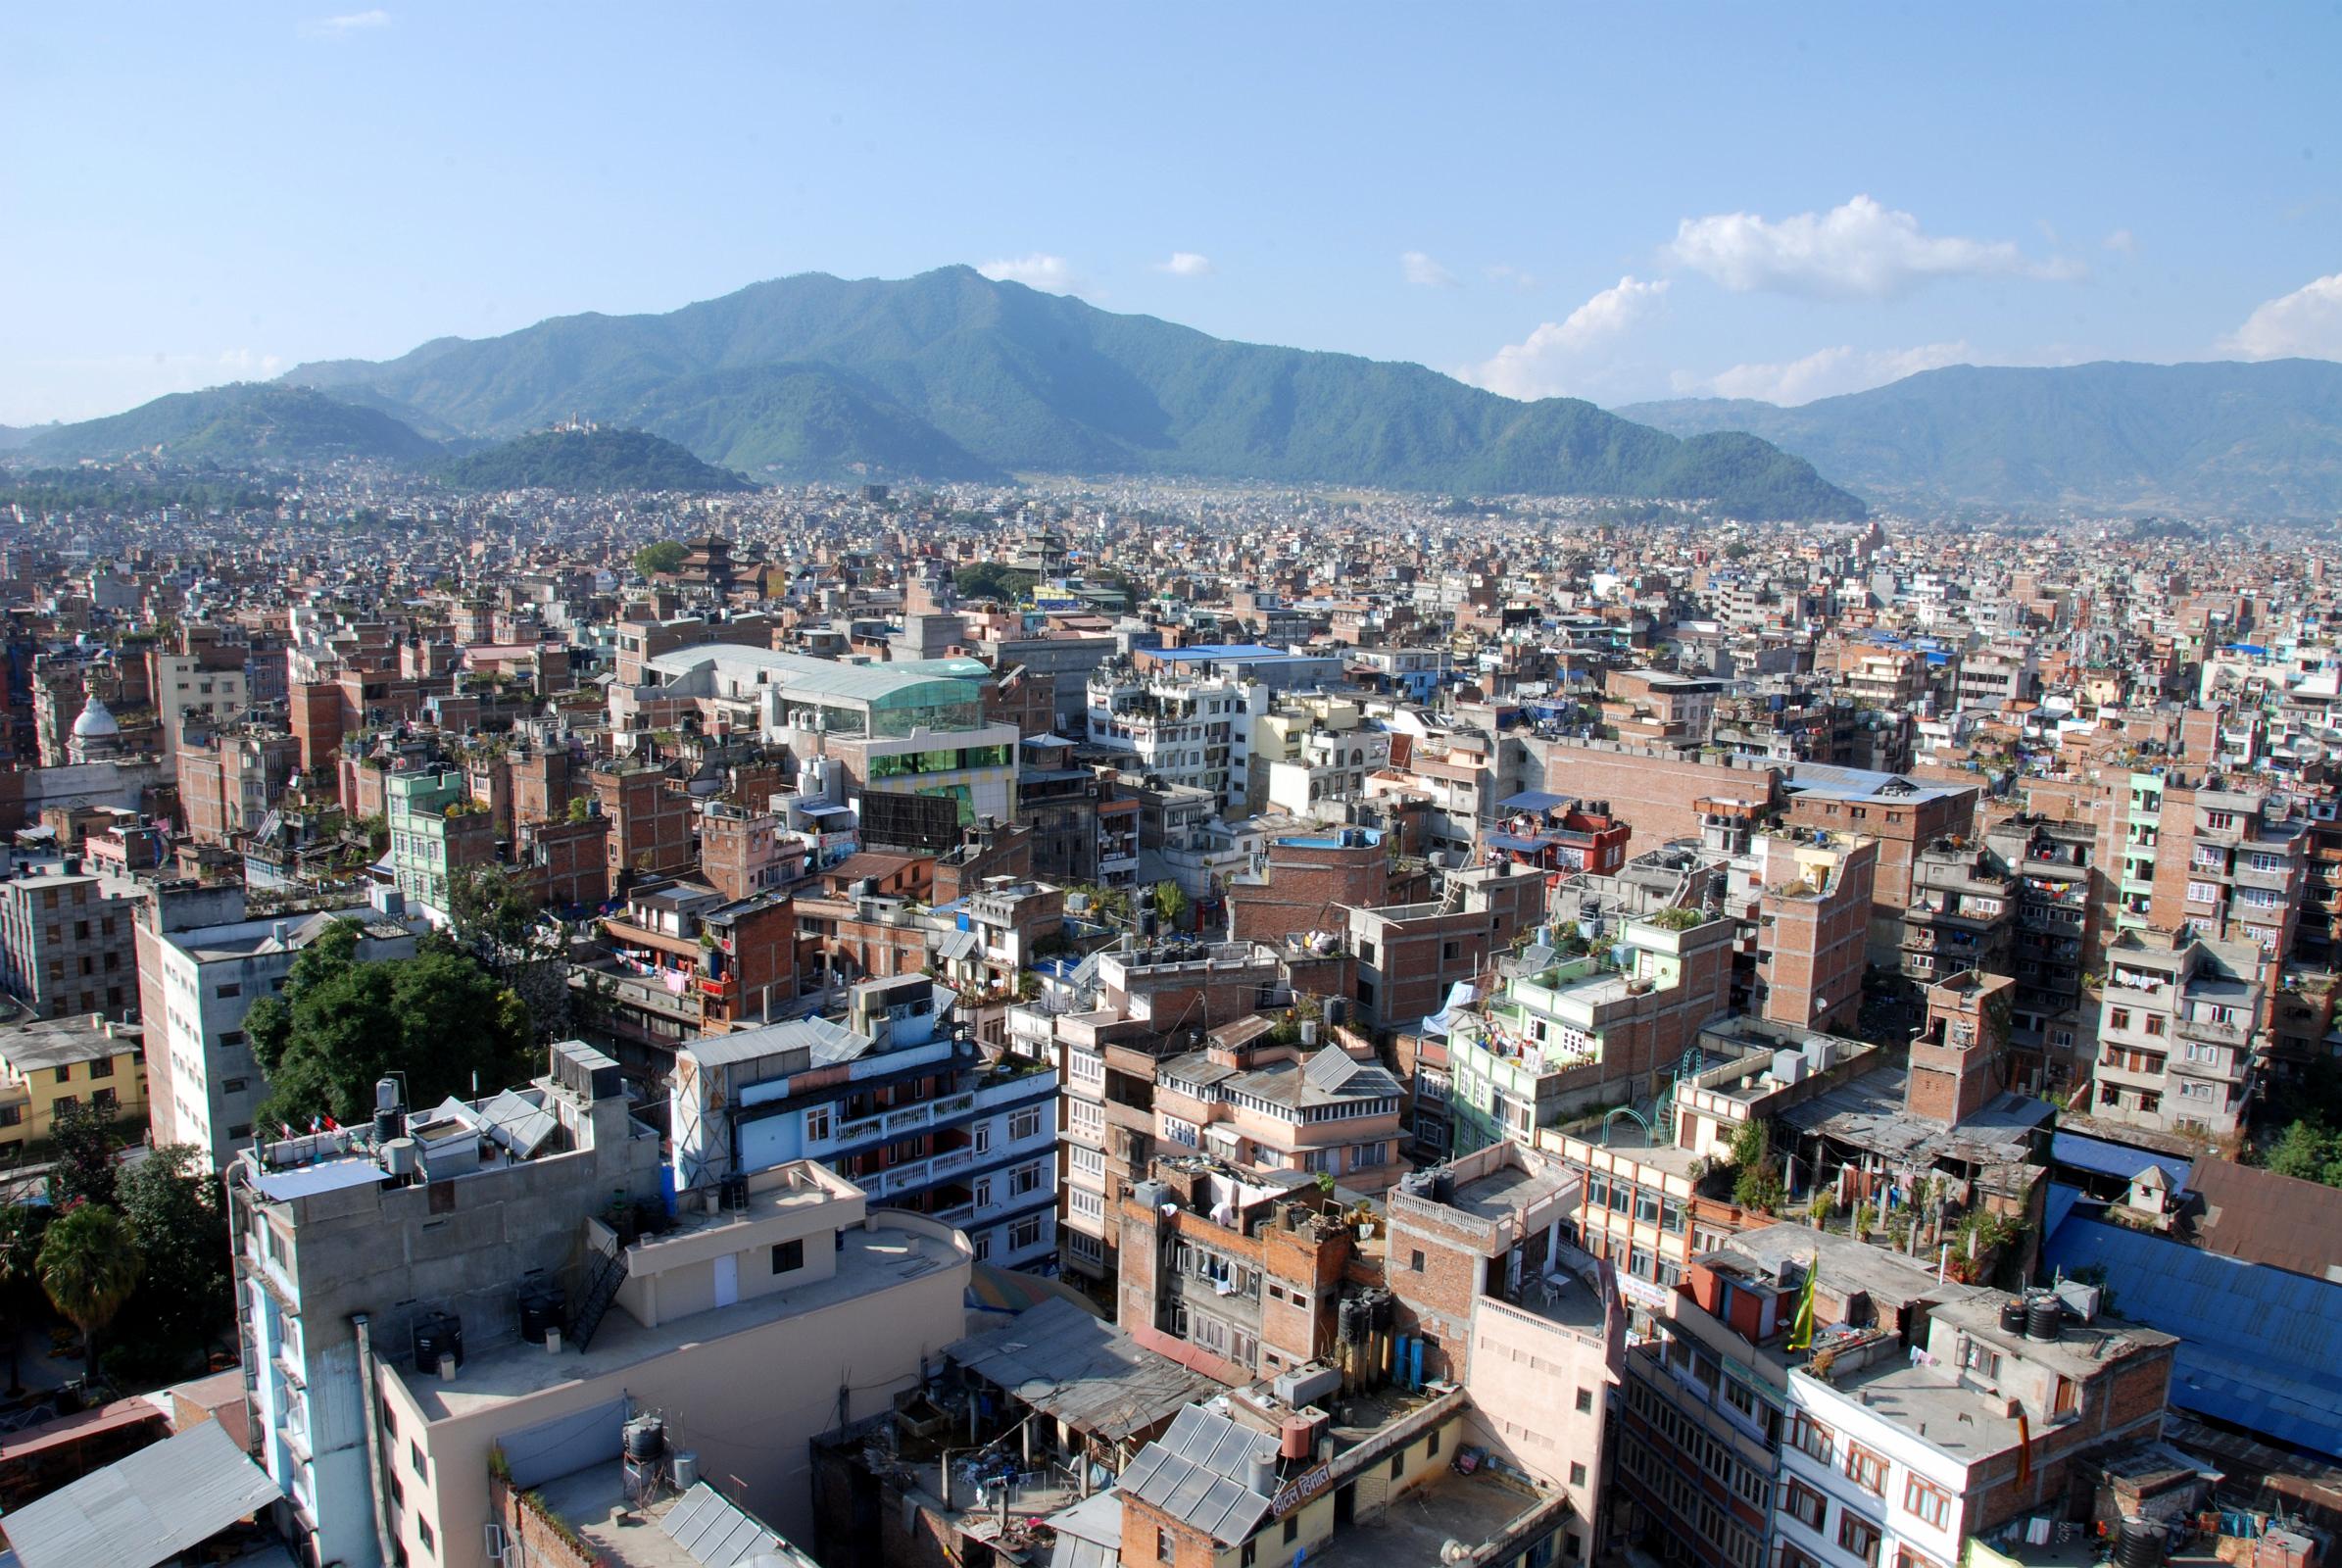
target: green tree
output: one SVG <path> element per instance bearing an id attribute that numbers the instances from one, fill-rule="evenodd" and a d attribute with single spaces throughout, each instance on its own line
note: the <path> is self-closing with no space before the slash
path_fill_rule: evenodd
<path id="1" fill-rule="evenodd" d="M 1742 1208 L 1771 1212 L 1777 1210 L 1783 1198 L 1783 1187 L 1780 1174 L 1772 1165 L 1768 1130 L 1763 1122 L 1752 1118 L 1742 1123 L 1734 1134 L 1729 1151 L 1735 1173 L 1732 1200 Z"/>
<path id="2" fill-rule="evenodd" d="M 470 941 L 508 947 L 523 945 L 540 911 L 537 902 L 517 877 L 503 866 L 481 865 L 459 870 L 450 880 L 449 911 L 457 933 Z"/>
<path id="3" fill-rule="evenodd" d="M 202 1174 L 198 1150 L 189 1145 L 162 1146 L 122 1171 L 118 1184 L 120 1207 L 132 1232 L 146 1267 L 127 1309 L 140 1330 L 134 1343 L 119 1346 L 109 1360 L 136 1383 L 170 1379 L 198 1364 L 232 1323 L 234 1305 L 229 1230 L 218 1183 Z"/>
<path id="4" fill-rule="evenodd" d="M 633 558 L 633 564 L 638 573 L 646 578 L 672 573 L 679 569 L 684 563 L 688 553 L 683 545 L 674 541 L 659 541 L 643 547 Z"/>
<path id="5" fill-rule="evenodd" d="M 52 1221 L 42 1242 L 38 1259 L 39 1277 L 51 1303 L 78 1329 L 82 1337 L 85 1367 L 95 1373 L 97 1339 L 130 1298 L 142 1274 L 144 1261 L 132 1227 L 117 1210 L 101 1203 L 83 1203 Z"/>
<path id="6" fill-rule="evenodd" d="M 470 1095 L 474 1084 L 497 1089 L 527 1075 L 532 1022 L 520 999 L 444 937 L 427 938 L 413 958 L 358 962 L 356 928 L 343 921 L 315 939 L 295 964 L 281 996 L 256 1001 L 246 1017 L 246 1034 L 274 1090 L 255 1115 L 259 1124 L 301 1127 L 319 1115 L 350 1124 L 371 1113 L 374 1082 L 394 1070 L 404 1075 L 412 1105 L 428 1106 L 451 1095 Z"/>
<path id="7" fill-rule="evenodd" d="M 55 1156 L 48 1180 L 52 1206 L 61 1211 L 78 1202 L 109 1204 L 115 1200 L 117 1173 L 115 1154 L 122 1145 L 112 1118 L 90 1102 L 79 1102 L 57 1112 L 51 1125 Z"/>
<path id="8" fill-rule="evenodd" d="M 2263 1158 L 2266 1168 L 2282 1175 L 2342 1188 L 2342 1136 L 2327 1132 L 2321 1123 L 2305 1117 L 2291 1122 Z"/>
<path id="9" fill-rule="evenodd" d="M 1156 912 L 1166 927 L 1175 930 L 1180 928 L 1189 906 L 1189 901 L 1184 891 L 1177 882 L 1167 879 L 1154 885 L 1151 891 L 1151 899 Z"/>
<path id="10" fill-rule="evenodd" d="M 988 562 L 959 567 L 954 573 L 954 585 L 961 596 L 973 600 L 1000 600 L 1013 603 L 1022 599 L 1038 580 L 1036 572 Z"/>

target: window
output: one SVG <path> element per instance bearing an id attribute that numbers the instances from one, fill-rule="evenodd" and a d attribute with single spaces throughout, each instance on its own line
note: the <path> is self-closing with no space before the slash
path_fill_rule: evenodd
<path id="1" fill-rule="evenodd" d="M 434 1534 L 428 1522 L 418 1518 L 416 1524 L 418 1538 L 424 1551 L 428 1554 L 436 1555 L 436 1545 Z"/>
<path id="2" fill-rule="evenodd" d="M 976 1123 L 971 1130 L 972 1136 L 972 1150 L 975 1154 L 982 1155 L 990 1152 L 991 1141 L 991 1124 L 988 1122 Z"/>
<path id="3" fill-rule="evenodd" d="M 1038 1136 L 1042 1129 L 1040 1109 L 1036 1107 L 1016 1111 L 1009 1119 L 1009 1137 L 1011 1141 L 1020 1141 Z"/>
<path id="4" fill-rule="evenodd" d="M 1411 1271 L 1419 1274 L 1425 1272 L 1426 1257 L 1422 1250 L 1411 1250 L 1410 1258 L 1410 1267 Z"/>
<path id="5" fill-rule="evenodd" d="M 58 1083 L 68 1083 L 72 1081 L 72 1065 L 68 1063 L 54 1068 L 54 1080 Z"/>
<path id="6" fill-rule="evenodd" d="M 1435 1458 L 1439 1454 L 1441 1443 L 1441 1435 L 1439 1429 L 1434 1429 L 1429 1435 L 1427 1442 L 1426 1454 L 1427 1460 Z"/>
<path id="7" fill-rule="evenodd" d="M 1951 1497 L 1947 1493 L 1914 1475 L 1907 1480 L 1904 1507 L 1907 1512 L 1937 1529 L 1945 1528 L 1950 1517 Z"/>
<path id="8" fill-rule="evenodd" d="M 92 1097 L 93 1106 L 101 1112 L 113 1112 L 118 1106 L 118 1095 L 114 1089 L 108 1087 L 95 1090 Z"/>
<path id="9" fill-rule="evenodd" d="M 1590 1413 L 1593 1405 L 1591 1389 L 1582 1387 L 1576 1391 L 1575 1409 L 1582 1414 Z"/>
<path id="10" fill-rule="evenodd" d="M 1023 1250 L 1038 1245 L 1043 1237 L 1043 1219 L 1039 1216 L 1029 1216 L 1014 1223 L 1009 1229 L 1009 1245 L 1012 1250 Z"/>
<path id="11" fill-rule="evenodd" d="M 1828 1506 L 1827 1499 L 1821 1492 L 1801 1481 L 1792 1479 L 1786 1483 L 1783 1497 L 1783 1508 L 1795 1519 L 1809 1529 L 1819 1532 L 1822 1528 Z"/>
<path id="12" fill-rule="evenodd" d="M 1584 1487 L 1587 1479 L 1587 1471 L 1585 1463 L 1573 1461 L 1569 1467 L 1569 1484 L 1574 1487 Z"/>
<path id="13" fill-rule="evenodd" d="M 1791 1437 L 1794 1446 L 1812 1457 L 1826 1464 L 1831 1463 L 1833 1448 L 1833 1438 L 1830 1430 L 1800 1412 L 1794 1419 Z"/>
<path id="14" fill-rule="evenodd" d="M 1157 1526 L 1155 1531 L 1156 1539 L 1156 1555 L 1159 1562 L 1169 1565 L 1173 1560 L 1174 1545 L 1172 1537 L 1167 1527 Z"/>
<path id="15" fill-rule="evenodd" d="M 771 1272 L 775 1275 L 797 1271 L 805 1266 L 805 1250 L 803 1239 L 797 1239 L 774 1245 L 771 1249 Z"/>
<path id="16" fill-rule="evenodd" d="M 22 1125 L 24 1117 L 24 1106 L 13 1105 L 0 1105 L 0 1127 L 10 1127 Z"/>
<path id="17" fill-rule="evenodd" d="M 1876 1568 L 1878 1561 L 1881 1532 L 1876 1524 L 1847 1509 L 1842 1511 L 1836 1539 L 1840 1545 Z"/>
<path id="18" fill-rule="evenodd" d="M 1036 1191 L 1042 1186 L 1042 1166 L 1036 1162 L 1018 1167 L 1009 1173 L 1009 1192 L 1012 1197 L 1026 1195 Z"/>
<path id="19" fill-rule="evenodd" d="M 2186 898 L 2188 902 L 2209 904 L 2215 902 L 2219 896 L 2216 884 L 2191 880 L 2186 884 Z"/>
<path id="20" fill-rule="evenodd" d="M 232 999 L 240 996 L 241 988 L 238 982 L 223 982 L 217 988 L 216 996 L 221 999 Z"/>
<path id="21" fill-rule="evenodd" d="M 1257 1539 L 1248 1539 L 1243 1544 L 1240 1560 L 1241 1568 L 1254 1568 L 1256 1561 Z"/>
<path id="22" fill-rule="evenodd" d="M 1296 1541 L 1299 1524 L 1298 1513 L 1288 1516 L 1283 1522 L 1282 1539 L 1283 1544 L 1290 1544 Z"/>
<path id="23" fill-rule="evenodd" d="M 833 1136 L 833 1108 L 829 1106 L 815 1106 L 805 1110 L 804 1122 L 804 1136 L 806 1143 L 826 1141 Z"/>
<path id="24" fill-rule="evenodd" d="M 113 1077 L 115 1071 L 115 1060 L 111 1057 L 101 1057 L 91 1061 L 89 1075 L 94 1079 Z"/>
<path id="25" fill-rule="evenodd" d="M 1884 1458 L 1857 1445 L 1849 1443 L 1846 1451 L 1845 1474 L 1865 1490 L 1877 1495 L 1883 1495 L 1887 1467 Z"/>
<path id="26" fill-rule="evenodd" d="M 1966 1343 L 1962 1356 L 1962 1364 L 1965 1369 L 1976 1372 L 1988 1379 L 1997 1379 L 2001 1369 L 2001 1357 L 1998 1351 L 1980 1343 L 1971 1340 Z"/>
<path id="27" fill-rule="evenodd" d="M 429 1476 L 427 1461 L 419 1444 L 410 1442 L 410 1460 L 412 1469 L 418 1479 L 428 1482 Z"/>
<path id="28" fill-rule="evenodd" d="M 2120 1030 L 2128 1030 L 2131 1024 L 2130 1009 L 2121 1007 L 2110 1009 L 2108 1020 L 2109 1027 Z"/>
<path id="29" fill-rule="evenodd" d="M 1403 1449 L 1393 1454 L 1390 1463 L 1389 1480 L 1395 1482 L 1402 1480 L 1405 1472 L 1405 1454 Z"/>

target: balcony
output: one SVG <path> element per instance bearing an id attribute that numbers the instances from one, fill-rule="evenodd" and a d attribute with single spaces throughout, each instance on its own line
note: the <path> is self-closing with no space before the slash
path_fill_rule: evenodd
<path id="1" fill-rule="evenodd" d="M 2215 1044 L 2243 1047 L 2249 1039 L 2249 1027 L 2239 1023 L 2222 1023 L 2210 1019 L 2201 1019 L 2183 1014 L 2174 1020 L 2174 1031 L 2180 1037 Z"/>

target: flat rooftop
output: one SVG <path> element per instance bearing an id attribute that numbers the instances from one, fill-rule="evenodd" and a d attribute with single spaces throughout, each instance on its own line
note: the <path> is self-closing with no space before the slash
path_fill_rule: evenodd
<path id="1" fill-rule="evenodd" d="M 620 1307 L 612 1306 L 584 1353 L 567 1344 L 558 1352 L 527 1343 L 508 1344 L 465 1358 L 456 1383 L 444 1383 L 402 1366 L 395 1368 L 427 1421 L 463 1416 L 551 1389 L 601 1378 L 664 1355 L 687 1345 L 738 1333 L 865 1297 L 952 1265 L 961 1259 L 958 1250 L 942 1240 L 884 1226 L 846 1231 L 834 1277 L 645 1328 Z"/>
<path id="2" fill-rule="evenodd" d="M 1466 1477 L 1444 1467 L 1435 1480 L 1399 1494 L 1382 1514 L 1342 1531 L 1311 1554 L 1310 1561 L 1324 1568 L 1387 1568 L 1393 1564 L 1432 1564 L 1439 1561 L 1442 1547 L 1451 1541 L 1478 1546 L 1501 1540 L 1523 1519 L 1557 1498 L 1487 1469 Z"/>
<path id="3" fill-rule="evenodd" d="M 616 1568 L 731 1568 L 739 1562 L 761 1561 L 763 1552 L 790 1568 L 811 1568 L 811 1560 L 797 1552 L 786 1541 L 702 1484 L 687 1494 L 669 1493 L 641 1507 L 632 1506 L 622 1466 L 614 1459 L 587 1467 L 533 1489 L 553 1513 L 576 1532 L 600 1560 Z"/>

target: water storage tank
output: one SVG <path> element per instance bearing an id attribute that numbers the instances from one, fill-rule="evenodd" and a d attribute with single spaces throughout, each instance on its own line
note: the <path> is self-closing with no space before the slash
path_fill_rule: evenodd
<path id="1" fill-rule="evenodd" d="M 2060 1338 L 2064 1309 L 2063 1304 L 2053 1294 L 2034 1298 L 2028 1304 L 2025 1331 L 2027 1339 L 2044 1342 L 2054 1342 Z"/>
<path id="2" fill-rule="evenodd" d="M 427 1375 L 437 1371 L 443 1359 L 451 1359 L 459 1369 L 464 1359 L 463 1334 L 461 1319 L 450 1313 L 432 1312 L 416 1317 L 413 1332 L 414 1354 L 417 1369 Z"/>
<path id="3" fill-rule="evenodd" d="M 2141 1517 L 2124 1517 L 2120 1521 L 2115 1557 L 2117 1568 L 2157 1568 L 2164 1556 L 2162 1532 L 2154 1522 Z"/>
<path id="4" fill-rule="evenodd" d="M 671 1468 L 673 1485 L 678 1492 L 687 1491 L 698 1481 L 696 1450 L 678 1449 L 674 1454 Z"/>
<path id="5" fill-rule="evenodd" d="M 663 1421 L 656 1415 L 644 1415 L 627 1422 L 623 1429 L 624 1454 L 629 1463 L 646 1464 L 659 1458 L 664 1450 Z"/>
<path id="6" fill-rule="evenodd" d="M 1296 1463 L 1308 1460 L 1314 1446 L 1315 1423 L 1308 1417 L 1295 1414 L 1286 1416 L 1281 1423 L 1281 1454 L 1285 1460 Z"/>
<path id="7" fill-rule="evenodd" d="M 523 1292 L 519 1300 L 519 1319 L 522 1341 L 532 1344 L 543 1344 L 549 1332 L 560 1329 L 563 1320 L 565 1300 L 561 1291 L 549 1286 Z"/>
<path id="8" fill-rule="evenodd" d="M 2026 1305 L 2022 1298 L 2012 1297 L 2001 1305 L 1999 1316 L 1999 1326 L 2005 1332 L 2022 1335 L 2025 1330 L 2028 1316 Z"/>
<path id="9" fill-rule="evenodd" d="M 400 1087 L 396 1079 L 386 1077 L 377 1080 L 375 1087 L 375 1108 L 377 1112 L 400 1108 Z"/>
<path id="10" fill-rule="evenodd" d="M 385 1170 L 394 1178 L 403 1179 L 413 1178 L 419 1171 L 419 1147 L 413 1138 L 397 1137 L 381 1145 L 381 1154 Z"/>
<path id="11" fill-rule="evenodd" d="M 1246 1483 L 1250 1491 L 1261 1496 L 1273 1496 L 1276 1491 L 1279 1450 L 1276 1446 L 1263 1446 L 1252 1451 L 1247 1458 Z"/>
<path id="12" fill-rule="evenodd" d="M 377 1109 L 372 1119 L 372 1136 L 375 1147 L 379 1149 L 405 1135 L 405 1118 L 403 1112 L 395 1108 Z"/>

